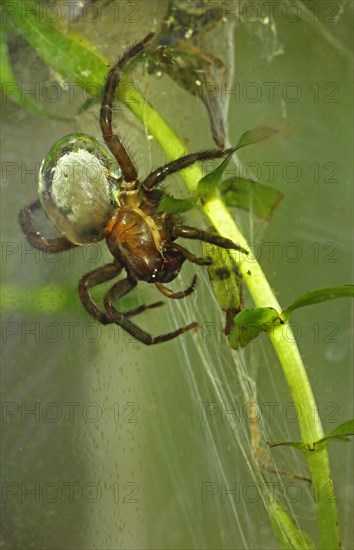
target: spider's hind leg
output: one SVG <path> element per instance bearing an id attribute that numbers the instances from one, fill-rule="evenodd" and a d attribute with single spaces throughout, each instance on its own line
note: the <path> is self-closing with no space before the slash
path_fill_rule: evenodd
<path id="1" fill-rule="evenodd" d="M 110 263 L 103 266 L 90 272 L 81 277 L 78 288 L 80 299 L 87 312 L 99 322 L 105 325 L 111 322 L 105 314 L 105 313 L 101 311 L 91 296 L 89 289 L 112 279 L 118 275 L 122 269 L 121 265 L 117 263 Z"/>
<path id="2" fill-rule="evenodd" d="M 46 253 L 54 253 L 64 251 L 76 247 L 77 245 L 71 242 L 65 237 L 61 237 L 48 239 L 42 236 L 35 228 L 33 224 L 33 212 L 41 207 L 41 202 L 38 200 L 19 211 L 18 220 L 22 230 L 32 247 Z"/>
<path id="3" fill-rule="evenodd" d="M 113 302 L 118 300 L 127 294 L 136 286 L 137 282 L 128 276 L 127 278 L 115 284 L 107 294 L 104 303 L 107 315 L 111 323 L 115 323 L 122 328 L 137 340 L 146 345 L 152 345 L 164 342 L 175 338 L 181 334 L 198 326 L 197 323 L 192 323 L 175 331 L 154 337 L 142 329 L 128 318 L 131 316 L 137 314 L 143 311 L 162 304 L 162 301 L 148 306 L 141 306 L 129 312 L 125 313 L 120 312 L 114 307 Z"/>
<path id="4" fill-rule="evenodd" d="M 89 289 L 106 282 L 118 276 L 122 269 L 122 267 L 118 262 L 106 264 L 106 265 L 92 271 L 81 277 L 78 288 L 80 299 L 86 310 L 89 314 L 102 324 L 106 325 L 114 322 L 103 312 L 99 308 L 91 296 Z M 129 292 L 136 285 L 136 281 L 131 281 L 127 287 L 126 283 L 127 279 L 116 283 L 108 292 L 105 298 L 114 302 Z M 149 305 L 143 305 L 124 314 L 128 317 L 139 314 L 147 309 L 151 309 L 164 304 L 160 301 Z"/>
<path id="5" fill-rule="evenodd" d="M 137 281 L 130 277 L 128 277 L 125 279 L 117 282 L 107 293 L 103 303 L 110 302 L 114 303 L 122 298 L 132 290 L 137 285 Z M 123 313 L 127 317 L 132 317 L 141 313 L 147 310 L 156 308 L 164 305 L 164 302 L 160 301 L 148 305 L 144 304 L 133 309 Z"/>

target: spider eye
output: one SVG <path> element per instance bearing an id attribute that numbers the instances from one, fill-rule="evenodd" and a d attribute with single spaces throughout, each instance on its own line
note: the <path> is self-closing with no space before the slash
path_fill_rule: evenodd
<path id="1" fill-rule="evenodd" d="M 101 240 L 104 236 L 104 230 L 115 213 L 118 206 L 116 195 L 119 183 L 120 172 L 115 161 L 98 141 L 86 134 L 72 134 L 57 141 L 42 162 L 39 174 L 39 197 L 43 208 L 48 217 L 58 230 L 72 242 L 78 244 L 83 244 Z"/>

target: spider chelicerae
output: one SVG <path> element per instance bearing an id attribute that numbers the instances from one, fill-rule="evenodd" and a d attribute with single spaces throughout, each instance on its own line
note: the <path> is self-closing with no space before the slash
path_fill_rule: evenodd
<path id="1" fill-rule="evenodd" d="M 117 310 L 114 304 L 133 289 L 139 281 L 153 283 L 164 296 L 174 299 L 180 299 L 192 293 L 196 287 L 196 275 L 187 290 L 174 292 L 164 285 L 177 277 L 185 260 L 200 265 L 207 265 L 212 262 L 208 259 L 199 258 L 176 242 L 176 238 L 197 239 L 227 249 L 246 251 L 229 239 L 184 225 L 179 215 L 157 211 L 163 193 L 156 188 L 167 176 L 183 169 L 198 161 L 219 158 L 229 155 L 234 149 L 201 151 L 183 156 L 153 171 L 143 180 L 139 182 L 137 171 L 124 144 L 112 128 L 113 104 L 121 78 L 120 73 L 128 61 L 143 51 L 153 36 L 151 32 L 147 37 L 127 51 L 108 73 L 105 83 L 100 111 L 100 125 L 104 141 L 116 160 L 111 157 L 103 146 L 92 137 L 85 134 L 71 134 L 56 142 L 42 163 L 39 175 L 39 200 L 20 211 L 19 222 L 30 244 L 41 251 L 57 252 L 105 239 L 113 258 L 112 262 L 81 277 L 78 288 L 80 298 L 84 307 L 91 316 L 104 325 L 114 323 L 121 327 L 142 343 L 150 345 L 167 341 L 198 326 L 195 322 L 168 333 L 153 337 L 133 322 L 132 317 L 146 310 L 160 306 L 163 302 L 144 305 L 123 313 Z M 33 212 L 41 207 L 62 235 L 58 238 L 46 239 L 34 227 Z M 90 289 L 117 277 L 124 268 L 127 276 L 113 285 L 104 298 L 104 310 L 100 309 L 91 296 Z M 121 170 L 121 177 L 118 173 L 117 161 Z"/>

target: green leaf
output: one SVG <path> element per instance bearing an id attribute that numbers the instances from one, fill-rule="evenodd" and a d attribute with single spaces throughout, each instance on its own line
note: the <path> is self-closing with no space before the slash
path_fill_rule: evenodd
<path id="1" fill-rule="evenodd" d="M 314 443 L 314 450 L 322 450 L 331 440 L 344 441 L 350 441 L 349 436 L 354 436 L 354 418 L 339 425 L 325 436 L 325 437 L 319 440 Z"/>
<path id="2" fill-rule="evenodd" d="M 232 148 L 230 153 L 216 169 L 209 173 L 200 180 L 198 186 L 198 191 L 200 196 L 209 196 L 215 189 L 224 187 L 225 183 L 221 184 L 222 177 L 233 154 L 237 149 L 266 139 L 275 133 L 276 131 L 269 128 L 255 128 L 255 129 L 245 132 L 241 137 L 236 147 Z M 277 192 L 277 202 L 279 202 L 279 192 Z M 231 185 L 229 180 L 227 180 L 227 186 Z M 243 182 L 247 182 L 249 180 L 243 180 L 240 178 Z"/>
<path id="3" fill-rule="evenodd" d="M 180 199 L 176 199 L 166 193 L 164 193 L 158 209 L 159 212 L 176 213 L 182 213 L 190 210 L 196 207 L 198 202 L 195 198 Z"/>
<path id="4" fill-rule="evenodd" d="M 272 308 L 259 308 L 246 310 L 240 313 L 235 317 L 234 322 L 233 331 L 229 336 L 229 340 L 232 347 L 236 349 L 240 346 L 243 347 L 258 336 L 261 331 L 269 331 L 272 326 L 276 323 L 284 323 L 295 309 L 333 299 L 343 297 L 354 297 L 354 285 L 334 287 L 320 289 L 307 293 L 295 300 L 287 309 L 282 312 L 281 316 Z"/>
<path id="5" fill-rule="evenodd" d="M 300 529 L 291 516 L 287 512 L 283 506 L 278 501 L 274 500 L 270 502 L 269 510 L 270 516 L 274 530 L 283 548 L 287 550 L 313 550 L 316 548 L 315 544 L 307 533 Z"/>
<path id="6" fill-rule="evenodd" d="M 278 446 L 290 446 L 296 448 L 301 451 L 305 453 L 313 452 L 317 452 L 323 450 L 327 446 L 329 442 L 333 440 L 342 441 L 350 441 L 348 436 L 354 435 L 354 418 L 339 425 L 324 437 L 310 444 L 309 443 L 286 441 L 279 441 L 273 442 L 268 444 L 270 448 Z"/>
<path id="7" fill-rule="evenodd" d="M 225 179 L 221 184 L 220 189 L 223 198 L 227 206 L 240 208 L 250 212 L 267 221 L 271 220 L 274 210 L 282 199 L 283 195 L 281 192 L 269 186 L 261 184 L 252 180 L 249 180 L 239 177 Z"/>
<path id="8" fill-rule="evenodd" d="M 235 349 L 246 346 L 250 341 L 254 339 L 263 331 L 267 332 L 276 324 L 282 324 L 283 321 L 276 310 L 270 307 L 248 309 L 240 313 L 235 317 L 232 330 L 229 336 L 230 345 Z"/>
<path id="9" fill-rule="evenodd" d="M 198 193 L 201 197 L 210 195 L 211 192 L 218 188 L 221 184 L 222 177 L 225 170 L 232 156 L 233 152 L 231 152 L 216 169 L 208 173 L 207 175 L 200 179 L 198 186 Z"/>
<path id="10" fill-rule="evenodd" d="M 234 150 L 235 151 L 241 148 L 249 145 L 254 144 L 267 139 L 273 136 L 278 131 L 273 129 L 265 127 L 258 127 L 251 130 L 245 132 L 240 138 Z"/>
<path id="11" fill-rule="evenodd" d="M 75 82 L 93 97 L 101 97 L 103 84 L 107 75 L 107 71 L 109 64 L 107 59 L 95 49 L 92 44 L 69 28 L 64 31 L 56 29 L 54 25 L 40 18 L 37 12 L 31 10 L 36 4 L 21 0 L 17 0 L 15 10 L 8 9 L 16 31 L 20 31 L 28 42 L 36 51 L 43 61 L 60 73 L 63 77 Z M 137 88 L 133 86 L 126 74 L 146 55 L 145 51 L 137 55 L 128 62 L 123 72 L 119 95 L 120 99 L 126 103 L 134 112 L 133 103 L 142 104 L 142 99 Z M 12 7 L 14 2 L 5 0 L 5 10 L 7 2 Z M 22 17 L 25 12 L 26 16 Z"/>
<path id="12" fill-rule="evenodd" d="M 28 99 L 26 95 L 22 90 L 21 86 L 17 83 L 12 71 L 9 56 L 7 40 L 8 38 L 8 33 L 4 23 L 0 31 L 0 64 L 1 68 L 0 75 L 0 84 L 2 93 L 14 102 L 25 108 L 29 111 L 40 115 L 44 115 L 55 120 L 66 121 L 70 120 L 69 118 L 58 116 L 43 108 L 43 106 L 39 103 L 34 102 Z"/>
<path id="13" fill-rule="evenodd" d="M 40 57 L 63 76 L 76 82 L 79 86 L 93 95 L 99 94 L 107 71 L 106 60 L 93 49 L 91 44 L 72 31 L 60 32 L 51 24 L 43 20 L 30 10 L 34 4 L 17 0 L 16 10 L 9 10 L 16 30 L 21 32 L 30 45 L 34 48 Z M 5 10 L 7 2 L 5 2 Z"/>
<path id="14" fill-rule="evenodd" d="M 16 10 L 11 9 L 14 4 L 10 0 L 6 0 L 4 6 L 9 3 L 9 20 L 16 32 L 20 32 L 41 58 L 64 78 L 74 82 L 94 98 L 100 98 L 109 65 L 109 60 L 98 52 L 94 46 L 70 29 L 58 30 L 51 24 L 40 18 L 38 14 L 31 11 L 31 7 L 37 5 L 33 2 L 16 1 Z M 149 130 L 171 159 L 183 155 L 185 149 L 162 117 L 145 101 L 138 88 L 131 79 L 128 73 L 148 53 L 144 51 L 130 60 L 125 67 L 119 89 L 119 98 Z M 116 57 L 118 52 L 113 52 Z"/>
<path id="15" fill-rule="evenodd" d="M 327 301 L 334 299 L 348 297 L 354 297 L 354 285 L 344 285 L 346 286 L 341 286 L 324 288 L 309 292 L 303 295 L 298 298 L 287 308 L 282 312 L 282 316 L 285 320 L 289 318 L 290 314 L 297 309 L 303 307 Z"/>

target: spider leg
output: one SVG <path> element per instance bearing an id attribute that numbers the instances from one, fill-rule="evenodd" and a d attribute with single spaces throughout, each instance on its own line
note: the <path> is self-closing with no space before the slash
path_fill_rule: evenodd
<path id="1" fill-rule="evenodd" d="M 177 243 L 174 242 L 167 245 L 164 245 L 170 249 L 173 249 L 178 251 L 187 259 L 191 262 L 198 265 L 211 265 L 213 260 L 209 259 L 200 258 L 196 256 L 191 252 Z"/>
<path id="2" fill-rule="evenodd" d="M 217 246 L 226 249 L 231 249 L 238 250 L 243 253 L 248 255 L 248 251 L 236 243 L 229 239 L 223 237 L 219 235 L 212 234 L 195 228 L 183 225 L 177 225 L 173 227 L 172 233 L 175 238 L 181 237 L 191 239 L 197 239 Z"/>
<path id="3" fill-rule="evenodd" d="M 160 301 L 150 304 L 146 305 L 144 304 L 134 309 L 124 313 L 127 317 L 131 317 L 139 314 L 149 309 L 153 309 L 161 306 L 164 305 L 164 301 Z"/>
<path id="4" fill-rule="evenodd" d="M 108 292 L 105 297 L 105 301 L 116 302 L 132 290 L 136 285 L 137 281 L 128 277 L 122 281 L 118 281 Z M 164 305 L 164 302 L 161 301 L 146 305 L 144 304 L 134 309 L 124 312 L 124 316 L 131 317 L 141 313 L 149 309 L 153 309 L 160 306 Z"/>
<path id="5" fill-rule="evenodd" d="M 67 250 L 77 246 L 76 244 L 72 243 L 65 237 L 61 237 L 48 239 L 41 236 L 41 234 L 34 228 L 33 221 L 33 212 L 37 209 L 41 207 L 41 202 L 37 200 L 29 206 L 20 210 L 18 220 L 23 232 L 25 235 L 28 241 L 34 248 L 47 253 L 54 253 Z"/>
<path id="6" fill-rule="evenodd" d="M 156 288 L 163 294 L 169 298 L 176 299 L 181 299 L 191 294 L 196 289 L 197 283 L 197 277 L 196 274 L 193 278 L 191 285 L 185 290 L 183 291 L 175 292 L 175 293 L 165 286 L 159 282 L 155 283 Z"/>
<path id="7" fill-rule="evenodd" d="M 107 315 L 110 321 L 115 323 L 122 328 L 137 340 L 146 345 L 152 345 L 164 342 L 173 339 L 179 335 L 198 326 L 195 322 L 188 325 L 175 331 L 154 337 L 139 327 L 129 319 L 129 315 L 135 314 L 140 312 L 138 308 L 127 313 L 120 312 L 114 307 L 113 302 L 121 298 L 133 289 L 138 282 L 128 277 L 127 278 L 117 283 L 108 293 L 104 301 Z M 146 310 L 149 306 L 145 306 Z"/>
<path id="8" fill-rule="evenodd" d="M 225 157 L 233 151 L 233 147 L 228 149 L 219 149 L 203 151 L 189 154 L 170 162 L 164 166 L 157 169 L 147 176 L 141 184 L 142 190 L 147 194 L 157 185 L 169 175 L 186 168 L 198 161 Z"/>
<path id="9" fill-rule="evenodd" d="M 103 137 L 107 145 L 119 164 L 125 181 L 129 182 L 133 182 L 137 180 L 137 172 L 129 155 L 124 145 L 118 136 L 113 133 L 112 122 L 113 111 L 112 107 L 116 92 L 121 78 L 119 72 L 129 60 L 139 53 L 143 51 L 147 42 L 154 36 L 153 33 L 149 33 L 144 39 L 129 50 L 123 56 L 111 69 L 108 74 L 105 84 L 100 113 L 100 124 Z"/>
<path id="10" fill-rule="evenodd" d="M 80 278 L 78 289 L 80 298 L 83 305 L 89 314 L 104 325 L 111 323 L 110 319 L 101 311 L 90 295 L 89 289 L 100 284 L 108 281 L 117 276 L 123 268 L 119 263 L 111 263 L 94 270 Z"/>

